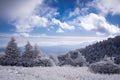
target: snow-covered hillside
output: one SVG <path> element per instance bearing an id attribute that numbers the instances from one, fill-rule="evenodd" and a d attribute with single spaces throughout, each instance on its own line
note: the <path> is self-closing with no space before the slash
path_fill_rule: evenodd
<path id="1" fill-rule="evenodd" d="M 25 67 L 20 67 L 0 66 L 0 80 L 120 80 L 120 75 L 118 74 L 110 75 L 100 74 L 96 74 L 89 72 L 88 68 L 86 67 L 71 67 L 67 66 L 63 67 L 29 67 L 31 68 Z"/>

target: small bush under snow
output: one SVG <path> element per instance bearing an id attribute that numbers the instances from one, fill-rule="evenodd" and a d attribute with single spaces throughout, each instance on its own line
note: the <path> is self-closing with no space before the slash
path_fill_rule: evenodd
<path id="1" fill-rule="evenodd" d="M 100 61 L 102 62 L 97 62 L 90 65 L 89 69 L 93 72 L 98 73 L 111 74 L 116 74 L 120 73 L 120 67 L 112 62 L 106 61 Z"/>

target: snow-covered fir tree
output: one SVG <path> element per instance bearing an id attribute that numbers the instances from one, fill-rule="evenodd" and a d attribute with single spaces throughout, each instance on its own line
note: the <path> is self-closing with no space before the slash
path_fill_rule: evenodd
<path id="1" fill-rule="evenodd" d="M 33 56 L 34 58 L 38 57 L 42 57 L 43 55 L 38 46 L 36 44 L 34 47 L 34 52 Z"/>
<path id="2" fill-rule="evenodd" d="M 27 67 L 28 66 L 33 66 L 32 62 L 33 64 L 33 55 L 34 53 L 32 45 L 28 42 L 27 43 L 25 46 L 25 50 L 22 57 L 22 65 Z"/>
<path id="3" fill-rule="evenodd" d="M 16 43 L 14 38 L 12 37 L 10 42 L 9 42 L 7 47 L 6 48 L 5 52 L 7 56 L 15 58 L 16 57 L 20 56 L 20 51 L 17 45 L 17 43 Z"/>
<path id="4" fill-rule="evenodd" d="M 27 43 L 25 46 L 25 53 L 24 51 L 23 57 L 28 58 L 32 58 L 33 56 L 33 52 L 34 54 L 32 45 L 28 42 Z"/>
<path id="5" fill-rule="evenodd" d="M 20 58 L 20 51 L 17 45 L 17 43 L 16 43 L 14 38 L 12 37 L 10 42 L 8 44 L 5 50 L 5 54 L 3 64 L 6 65 L 17 65 L 18 62 Z"/>

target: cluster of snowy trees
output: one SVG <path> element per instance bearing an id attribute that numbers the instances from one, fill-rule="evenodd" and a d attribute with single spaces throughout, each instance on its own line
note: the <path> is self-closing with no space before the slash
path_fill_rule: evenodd
<path id="1" fill-rule="evenodd" d="M 27 66 L 25 67 L 32 66 L 30 67 L 35 66 L 52 66 L 54 65 L 54 61 L 55 59 L 53 57 L 51 58 L 48 56 L 41 53 L 39 49 L 35 44 L 35 46 L 33 49 L 32 45 L 28 42 L 25 46 L 25 51 L 22 53 L 19 48 L 18 49 L 17 43 L 16 43 L 14 38 L 12 38 L 10 42 L 9 41 L 7 48 L 6 46 L 5 55 L 0 58 L 0 64 L 3 65 L 19 66 Z"/>
<path id="2" fill-rule="evenodd" d="M 75 50 L 76 51 L 71 51 L 64 55 L 62 55 L 58 56 L 59 61 L 60 61 L 59 65 L 66 65 L 79 66 L 83 66 L 87 65 L 86 59 L 85 58 L 79 51 Z"/>
<path id="3" fill-rule="evenodd" d="M 17 45 L 17 43 L 16 43 L 14 38 L 11 38 L 11 40 L 8 44 L 5 51 L 5 55 L 0 58 L 0 64 L 3 65 L 19 66 L 31 67 L 36 66 L 51 66 L 55 65 L 59 66 L 66 65 L 79 66 L 83 66 L 87 64 L 86 61 L 85 57 L 84 57 L 80 52 L 76 51 L 77 52 L 71 51 L 64 55 L 58 56 L 53 55 L 49 55 L 49 56 L 44 54 L 40 51 L 38 46 L 35 45 L 34 48 L 29 42 L 25 45 L 25 49 L 24 52 L 21 52 Z M 65 57 L 65 58 L 63 61 L 62 58 Z"/>

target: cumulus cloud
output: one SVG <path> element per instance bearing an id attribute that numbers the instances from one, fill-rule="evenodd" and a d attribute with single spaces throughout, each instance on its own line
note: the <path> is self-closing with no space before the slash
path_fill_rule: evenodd
<path id="1" fill-rule="evenodd" d="M 39 24 L 38 21 L 42 22 L 44 23 L 40 25 L 43 26 L 44 26 L 44 25 L 46 21 L 44 21 L 44 19 L 35 14 L 36 12 L 37 7 L 42 4 L 43 0 L 20 0 L 22 1 L 14 0 L 9 0 L 11 1 L 6 0 L 4 1 L 0 1 L 4 4 L 0 7 L 2 7 L 0 10 L 2 9 L 4 11 L 1 11 L 5 14 L 3 14 L 5 18 L 9 19 L 11 23 L 12 22 L 14 26 L 15 24 L 16 30 L 16 32 L 23 32 L 21 33 L 25 32 L 29 32 L 32 31 L 35 26 Z M 35 19 L 39 20 L 35 23 Z"/>
<path id="2" fill-rule="evenodd" d="M 80 9 L 79 8 L 75 8 L 75 10 L 69 13 L 69 17 L 76 16 L 80 14 Z"/>
<path id="3" fill-rule="evenodd" d="M 64 31 L 60 28 L 55 32 L 59 33 L 63 33 Z"/>
<path id="4" fill-rule="evenodd" d="M 76 27 L 72 26 L 65 22 L 61 22 L 60 20 L 53 18 L 52 21 L 54 24 L 58 25 L 63 29 L 74 30 L 75 28 Z"/>
<path id="5" fill-rule="evenodd" d="M 87 13 L 88 9 L 89 8 L 85 7 L 81 9 L 78 7 L 77 6 L 74 10 L 69 12 L 69 18 L 73 18 L 78 16 L 82 16 L 88 14 L 88 11 Z"/>
<path id="6" fill-rule="evenodd" d="M 89 30 L 95 31 L 100 33 L 98 34 L 102 33 L 111 34 L 116 34 L 120 32 L 120 29 L 116 26 L 108 23 L 104 17 L 102 16 L 97 15 L 93 13 L 90 13 L 89 15 L 81 17 L 80 19 L 81 21 L 80 25 L 85 29 L 91 31 Z"/>
<path id="7" fill-rule="evenodd" d="M 49 30 L 48 26 L 49 27 L 50 26 L 56 25 L 60 27 L 62 27 L 57 30 L 57 32 L 63 32 L 62 28 L 63 29 L 73 30 L 76 27 L 69 25 L 66 21 L 62 22 L 59 20 L 55 19 L 55 16 L 59 15 L 59 13 L 56 8 L 52 8 L 46 4 L 45 5 L 44 0 L 20 0 L 22 1 L 13 0 L 7 1 L 9 0 L 5 0 L 0 1 L 2 5 L 1 7 L 0 5 L 0 11 L 2 11 L 2 13 L 5 13 L 3 14 L 0 14 L 0 16 L 3 16 L 9 20 L 16 28 L 16 32 L 21 34 L 25 33 L 23 34 L 27 34 L 32 31 L 33 31 L 35 27 L 47 27 L 48 29 Z M 3 11 L 1 10 L 5 10 Z"/>
<path id="8" fill-rule="evenodd" d="M 16 32 L 23 33 L 24 32 L 28 32 L 32 31 L 35 27 L 46 27 L 48 23 L 48 19 L 44 17 L 40 17 L 36 15 L 30 15 L 32 16 L 28 16 L 30 17 L 25 19 L 20 19 L 15 22 L 14 24 L 16 27 Z"/>
<path id="9" fill-rule="evenodd" d="M 116 15 L 116 14 L 120 15 L 120 0 L 92 0 L 94 1 L 90 4 L 88 5 L 91 5 L 97 9 L 100 10 L 101 14 L 104 15 L 109 14 L 107 13 L 112 13 L 112 15 Z"/>
<path id="10" fill-rule="evenodd" d="M 11 1 L 5 0 L 1 0 L 0 2 L 1 6 L 0 4 L 0 11 L 3 13 L 0 13 L 0 17 L 2 17 L 2 16 L 8 20 L 16 27 L 16 32 L 22 34 L 20 33 L 25 33 L 27 34 L 33 30 L 34 30 L 35 27 L 46 27 L 50 25 L 52 25 L 51 21 L 49 20 L 59 14 L 57 11 L 57 9 L 49 7 L 50 6 L 44 5 L 46 4 L 42 1 L 44 0 L 20 0 L 22 1 L 14 0 L 9 0 Z"/>

